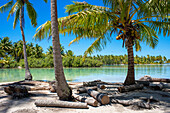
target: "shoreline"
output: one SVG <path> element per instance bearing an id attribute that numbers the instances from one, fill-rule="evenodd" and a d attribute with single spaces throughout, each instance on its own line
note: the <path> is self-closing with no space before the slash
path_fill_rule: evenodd
<path id="1" fill-rule="evenodd" d="M 73 68 L 79 68 L 77 69 L 82 68 L 97 68 L 108 67 L 121 66 L 128 66 L 128 64 L 115 64 L 111 65 L 105 65 L 97 67 L 62 67 L 66 69 L 69 68 L 67 69 L 71 68 L 75 69 Z M 133 64 L 136 65 L 170 65 L 170 63 L 166 63 L 164 64 Z M 45 67 L 40 68 L 42 67 L 38 68 L 29 68 L 32 69 L 54 69 L 54 67 L 48 68 L 50 67 L 45 68 Z M 1 69 L 26 69 L 24 68 L 0 68 Z"/>

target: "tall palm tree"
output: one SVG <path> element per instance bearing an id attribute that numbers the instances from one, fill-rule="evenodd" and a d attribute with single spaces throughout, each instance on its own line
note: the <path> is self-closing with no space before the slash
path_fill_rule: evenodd
<path id="1" fill-rule="evenodd" d="M 169 36 L 170 30 L 170 21 L 168 20 L 168 16 L 170 12 L 168 12 L 168 7 L 170 7 L 170 3 L 168 1 L 152 0 L 103 0 L 106 7 L 91 5 L 85 2 L 74 2 L 74 4 L 68 5 L 66 7 L 66 13 L 73 14 L 59 19 L 60 27 L 60 33 L 74 34 L 77 36 L 70 44 L 77 42 L 82 38 L 95 39 L 94 43 L 85 51 L 84 55 L 91 54 L 95 51 L 93 50 L 101 51 L 106 45 L 106 43 L 112 39 L 113 33 L 119 35 L 115 38 L 118 40 L 123 40 L 123 47 L 126 46 L 128 53 L 128 71 L 126 79 L 124 83 L 125 85 L 134 84 L 135 82 L 134 68 L 134 64 L 133 45 L 137 51 L 141 50 L 140 42 L 144 42 L 148 45 L 153 48 L 158 44 L 158 38 L 157 34 L 162 34 L 163 32 L 164 36 Z M 51 23 L 48 21 L 38 28 L 35 37 L 42 39 L 46 36 L 51 34 L 51 29 L 48 29 Z"/>
<path id="2" fill-rule="evenodd" d="M 67 100 L 71 99 L 72 92 L 71 91 L 67 83 L 65 78 L 63 69 L 61 53 L 60 46 L 59 34 L 58 27 L 58 22 L 57 18 L 58 20 L 57 11 L 57 1 L 55 0 L 51 0 L 51 28 L 52 34 L 51 32 L 52 36 L 53 50 L 54 64 L 55 76 L 57 83 L 57 93 L 60 99 L 63 100 Z"/>
<path id="3" fill-rule="evenodd" d="M 29 0 L 11 0 L 11 1 L 0 7 L 0 12 L 4 12 L 9 11 L 9 16 L 8 14 L 7 21 L 14 13 L 15 15 L 15 20 L 14 18 L 13 28 L 15 29 L 16 26 L 19 20 L 20 24 L 20 27 L 22 36 L 23 44 L 24 57 L 25 67 L 25 80 L 32 80 L 32 76 L 29 69 L 28 64 L 27 57 L 26 48 L 26 44 L 24 32 L 24 23 L 25 25 L 24 20 L 24 9 L 26 5 L 26 7 L 27 13 L 31 21 L 31 24 L 35 27 L 37 24 L 37 14 L 31 3 L 30 4 Z M 47 2 L 46 0 L 43 1 Z"/>

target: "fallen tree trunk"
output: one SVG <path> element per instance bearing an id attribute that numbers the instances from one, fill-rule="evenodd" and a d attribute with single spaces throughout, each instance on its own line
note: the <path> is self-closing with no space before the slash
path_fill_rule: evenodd
<path id="1" fill-rule="evenodd" d="M 66 101 L 54 100 L 36 100 L 35 103 L 36 106 L 41 107 L 57 107 L 72 108 L 86 108 L 87 109 L 88 108 L 87 103 L 83 103 L 71 102 Z"/>
<path id="2" fill-rule="evenodd" d="M 83 93 L 87 93 L 87 90 L 90 89 L 97 90 L 97 86 L 93 87 L 81 87 L 77 89 L 77 91 L 79 94 Z"/>
<path id="3" fill-rule="evenodd" d="M 138 101 L 138 102 L 130 100 L 131 101 L 123 100 L 112 99 L 112 101 L 110 102 L 115 103 L 121 104 L 125 106 L 135 105 L 139 107 L 147 109 L 151 109 L 150 103 L 149 102 L 147 103 L 141 102 L 143 101 Z"/>
<path id="4" fill-rule="evenodd" d="M 89 90 L 87 91 L 89 95 L 96 99 L 97 101 L 104 105 L 107 104 L 111 103 L 110 102 L 110 97 L 109 99 L 108 95 L 101 93 L 98 92 L 91 89 L 87 89 Z"/>
<path id="5" fill-rule="evenodd" d="M 104 82 L 100 80 L 94 80 L 96 81 L 84 82 L 83 81 L 83 86 L 98 86 L 96 85 L 101 84 L 114 85 L 123 85 L 123 83 L 116 83 Z"/>
<path id="6" fill-rule="evenodd" d="M 143 87 L 143 84 L 133 84 L 135 85 L 124 86 L 118 87 L 118 91 L 122 93 L 125 92 L 132 91 L 138 89 L 143 89 L 144 85 Z"/>
<path id="7" fill-rule="evenodd" d="M 86 98 L 75 94 L 71 95 L 77 100 L 81 102 L 84 102 L 88 104 L 89 105 L 96 107 L 98 106 L 98 101 L 97 101 L 93 98 Z"/>
<path id="8" fill-rule="evenodd" d="M 168 88 L 164 88 L 166 89 L 162 89 L 162 91 L 166 92 L 170 92 L 170 89 Z"/>
<path id="9" fill-rule="evenodd" d="M 170 79 L 158 78 L 152 78 L 151 76 L 147 75 L 146 75 L 138 80 L 143 81 L 157 82 L 165 82 L 170 83 Z"/>
<path id="10" fill-rule="evenodd" d="M 26 87 L 18 85 L 10 85 L 12 86 L 8 86 L 4 88 L 4 91 L 10 95 L 12 95 L 13 98 L 21 98 L 29 96 L 28 95 L 28 91 Z"/>
<path id="11" fill-rule="evenodd" d="M 101 89 L 105 89 L 106 88 L 105 85 L 99 84 L 98 83 L 97 88 Z"/>
<path id="12" fill-rule="evenodd" d="M 159 82 L 152 82 L 148 85 L 155 90 L 162 90 L 163 88 L 163 83 Z"/>

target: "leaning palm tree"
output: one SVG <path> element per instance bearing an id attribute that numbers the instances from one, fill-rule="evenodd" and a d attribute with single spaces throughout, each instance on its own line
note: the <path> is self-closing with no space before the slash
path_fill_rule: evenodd
<path id="1" fill-rule="evenodd" d="M 59 99 L 64 100 L 70 100 L 72 95 L 71 89 L 69 87 L 67 83 L 65 78 L 63 69 L 61 53 L 60 46 L 59 35 L 58 26 L 58 22 L 57 18 L 58 20 L 57 11 L 57 1 L 55 0 L 51 0 L 51 28 L 52 34 L 51 32 L 52 36 L 53 50 L 54 64 L 55 76 L 57 83 L 57 88 L 56 90 L 59 97 Z"/>
<path id="2" fill-rule="evenodd" d="M 158 38 L 157 34 L 162 34 L 163 32 L 164 36 L 169 36 L 170 30 L 170 25 L 168 14 L 169 16 L 168 8 L 170 4 L 169 2 L 160 0 L 126 0 L 103 0 L 105 5 L 109 7 L 91 5 L 85 2 L 74 2 L 74 4 L 68 5 L 66 7 L 66 13 L 73 14 L 59 19 L 59 23 L 60 33 L 67 34 L 65 33 L 77 35 L 76 37 L 70 44 L 77 42 L 81 39 L 86 38 L 91 39 L 95 39 L 91 46 L 85 51 L 84 56 L 87 56 L 87 54 L 93 54 L 94 50 L 101 51 L 106 45 L 109 40 L 110 42 L 114 34 L 119 35 L 115 38 L 118 40 L 122 40 L 123 42 L 122 46 L 127 48 L 128 54 L 128 71 L 126 79 L 124 83 L 125 85 L 134 84 L 135 82 L 134 61 L 133 48 L 134 45 L 137 52 L 138 51 L 141 50 L 140 42 L 144 42 L 154 49 L 158 42 Z M 51 30 L 49 26 L 51 26 L 51 22 L 47 20 L 47 22 L 38 28 L 35 37 L 41 39 L 51 34 Z"/>
<path id="3" fill-rule="evenodd" d="M 26 44 L 24 32 L 24 23 L 25 25 L 24 20 L 24 9 L 26 5 L 26 7 L 27 13 L 31 21 L 31 24 L 35 27 L 37 24 L 37 19 L 36 21 L 37 15 L 37 14 L 31 3 L 30 4 L 29 0 L 11 0 L 11 1 L 0 7 L 0 12 L 4 12 L 9 11 L 9 16 L 8 14 L 7 21 L 14 13 L 15 15 L 15 20 L 14 18 L 13 28 L 15 29 L 18 22 L 19 20 L 20 24 L 20 27 L 22 36 L 23 44 L 24 55 L 25 69 L 25 80 L 32 80 L 32 76 L 29 69 L 28 64 L 27 57 L 26 48 Z M 46 0 L 43 1 L 47 2 Z"/>

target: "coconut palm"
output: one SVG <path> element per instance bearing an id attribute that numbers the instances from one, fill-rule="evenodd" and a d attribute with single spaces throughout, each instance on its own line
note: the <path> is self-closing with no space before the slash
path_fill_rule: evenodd
<path id="1" fill-rule="evenodd" d="M 13 46 L 13 50 L 12 55 L 15 59 L 18 63 L 19 62 L 21 58 L 22 59 L 24 57 L 23 50 L 23 41 L 20 40 L 20 41 L 14 43 Z"/>
<path id="2" fill-rule="evenodd" d="M 73 14 L 59 19 L 59 23 L 60 33 L 76 34 L 76 37 L 70 44 L 77 42 L 81 39 L 86 38 L 91 39 L 95 39 L 91 46 L 85 51 L 84 55 L 87 56 L 87 54 L 92 54 L 95 50 L 100 51 L 106 46 L 107 42 L 112 40 L 113 34 L 117 34 L 116 40 L 123 40 L 123 47 L 126 47 L 128 52 L 128 71 L 126 79 L 124 83 L 125 85 L 134 84 L 135 82 L 134 68 L 134 64 L 133 45 L 137 51 L 141 50 L 140 42 L 144 42 L 154 49 L 158 42 L 158 38 L 157 34 L 162 34 L 163 32 L 164 36 L 169 36 L 170 30 L 169 22 L 168 17 L 169 12 L 168 11 L 168 7 L 170 7 L 170 3 L 166 1 L 154 0 L 143 0 L 145 1 L 139 0 L 103 0 L 105 5 L 109 7 L 91 5 L 85 2 L 74 2 L 74 4 L 68 5 L 66 7 L 66 13 Z M 38 28 L 35 37 L 42 39 L 47 36 L 51 34 L 51 29 L 48 29 L 51 23 L 48 21 Z"/>
<path id="3" fill-rule="evenodd" d="M 11 53 L 12 49 L 12 43 L 9 39 L 9 37 L 4 37 L 4 38 L 0 40 L 0 57 L 3 57 Z"/>
<path id="4" fill-rule="evenodd" d="M 28 64 L 27 57 L 26 48 L 26 44 L 24 32 L 24 23 L 25 25 L 24 20 L 24 10 L 26 6 L 27 13 L 31 21 L 31 24 L 35 27 L 37 24 L 37 19 L 36 21 L 37 15 L 37 14 L 31 3 L 30 4 L 29 0 L 12 0 L 10 1 L 4 5 L 0 7 L 0 12 L 4 12 L 9 11 L 9 16 L 8 14 L 7 21 L 14 13 L 15 15 L 13 26 L 14 30 L 19 20 L 20 24 L 20 27 L 22 36 L 23 44 L 24 57 L 25 67 L 25 80 L 32 80 L 32 76 L 29 69 Z M 43 1 L 47 2 L 46 0 Z"/>
<path id="5" fill-rule="evenodd" d="M 57 83 L 57 93 L 59 97 L 59 99 L 63 100 L 67 100 L 71 99 L 71 95 L 72 95 L 71 91 L 67 83 L 65 78 L 63 69 L 61 53 L 60 46 L 59 35 L 58 26 L 58 22 L 57 18 L 58 20 L 57 11 L 57 1 L 55 0 L 51 0 L 51 28 L 52 34 L 51 32 L 52 36 L 53 50 L 54 64 L 55 76 Z"/>

